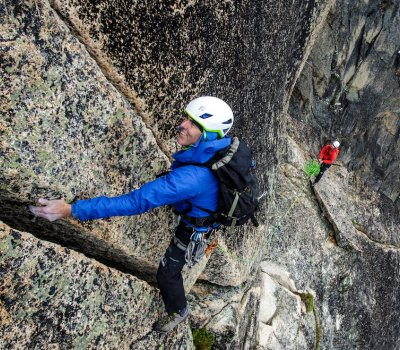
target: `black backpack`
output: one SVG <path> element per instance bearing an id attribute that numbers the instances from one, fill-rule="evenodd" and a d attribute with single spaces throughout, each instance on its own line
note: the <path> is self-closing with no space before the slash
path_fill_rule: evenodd
<path id="1" fill-rule="evenodd" d="M 215 156 L 205 163 L 196 165 L 210 168 L 213 172 L 219 181 L 220 187 L 217 212 L 211 212 L 210 210 L 198 207 L 200 209 L 208 213 L 213 217 L 214 221 L 226 226 L 238 226 L 246 224 L 250 219 L 254 226 L 258 227 L 258 222 L 255 217 L 255 213 L 258 209 L 259 203 L 259 188 L 258 181 L 255 175 L 251 152 L 247 145 L 242 141 L 234 137 L 230 146 L 222 151 L 217 152 Z"/>

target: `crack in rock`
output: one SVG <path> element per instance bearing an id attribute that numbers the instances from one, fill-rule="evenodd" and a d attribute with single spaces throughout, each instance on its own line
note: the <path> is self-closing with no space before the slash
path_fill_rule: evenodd
<path id="1" fill-rule="evenodd" d="M 353 225 L 356 230 L 356 232 L 366 238 L 366 239 L 372 243 L 377 245 L 383 248 L 384 249 L 390 249 L 399 250 L 400 248 L 400 246 L 386 243 L 373 239 L 368 233 L 365 228 L 358 224 L 353 222 Z"/>
<path id="2" fill-rule="evenodd" d="M 79 27 L 78 23 L 70 21 L 62 14 L 60 1 L 54 0 L 49 0 L 48 3 L 50 7 L 57 15 L 60 20 L 64 23 L 71 33 L 86 49 L 89 54 L 97 64 L 100 69 L 103 73 L 105 77 L 116 90 L 131 104 L 146 126 L 152 133 L 157 144 L 160 149 L 169 159 L 171 162 L 171 153 L 163 142 L 158 131 L 151 126 L 150 116 L 146 110 L 146 104 L 134 91 L 128 84 L 123 76 L 119 74 L 106 55 L 102 51 L 101 47 L 98 47 L 92 40 L 88 34 L 84 33 L 83 29 Z"/>

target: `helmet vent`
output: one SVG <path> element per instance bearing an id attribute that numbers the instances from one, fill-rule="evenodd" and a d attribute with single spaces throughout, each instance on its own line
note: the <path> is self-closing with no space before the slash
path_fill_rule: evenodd
<path id="1" fill-rule="evenodd" d="M 232 119 L 230 119 L 228 120 L 223 122 L 222 124 L 228 124 L 228 125 L 233 123 Z"/>

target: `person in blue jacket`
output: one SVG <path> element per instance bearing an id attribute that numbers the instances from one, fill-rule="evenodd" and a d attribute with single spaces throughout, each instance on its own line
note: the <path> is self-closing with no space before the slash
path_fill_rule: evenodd
<path id="1" fill-rule="evenodd" d="M 188 104 L 184 111 L 187 117 L 178 128 L 177 143 L 183 148 L 173 155 L 174 161 L 168 174 L 160 177 L 127 194 L 110 198 L 105 196 L 84 200 L 80 200 L 71 205 L 62 200 L 53 200 L 39 199 L 40 206 L 30 206 L 31 212 L 35 215 L 52 221 L 71 216 L 80 220 L 87 220 L 140 214 L 157 207 L 170 204 L 180 216 L 180 221 L 173 238 L 160 262 L 157 274 L 157 281 L 164 304 L 167 316 L 157 323 L 155 329 L 162 332 L 169 332 L 188 317 L 189 311 L 183 285 L 183 280 L 181 272 L 186 262 L 193 265 L 188 247 L 196 248 L 202 236 L 208 234 L 218 227 L 208 212 L 217 211 L 219 186 L 218 181 L 210 169 L 206 167 L 196 166 L 196 164 L 203 164 L 209 160 L 219 151 L 229 147 L 232 139 L 226 135 L 232 126 L 234 119 L 232 109 L 223 101 L 215 97 L 205 96 L 194 99 Z"/>

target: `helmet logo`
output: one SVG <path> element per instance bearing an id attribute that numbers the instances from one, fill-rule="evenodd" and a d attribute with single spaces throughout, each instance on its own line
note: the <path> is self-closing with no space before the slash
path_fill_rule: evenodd
<path id="1" fill-rule="evenodd" d="M 205 113 L 200 116 L 199 117 L 203 119 L 206 119 L 212 117 L 212 115 L 207 113 Z"/>

